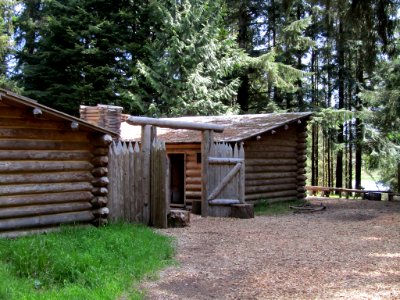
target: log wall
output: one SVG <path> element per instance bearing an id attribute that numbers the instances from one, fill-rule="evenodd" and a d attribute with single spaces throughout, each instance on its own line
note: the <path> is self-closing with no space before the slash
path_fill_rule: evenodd
<path id="1" fill-rule="evenodd" d="M 306 160 L 306 121 L 300 123 L 296 123 L 283 127 L 272 132 L 267 132 L 259 136 L 244 141 L 245 163 L 245 196 L 246 202 L 252 202 L 263 199 L 274 202 L 281 201 L 286 201 L 306 198 L 305 187 L 306 178 L 305 174 Z M 201 145 L 195 143 L 191 144 L 167 144 L 167 153 L 184 153 L 186 158 L 186 181 L 185 186 L 186 204 L 201 200 L 201 163 L 198 162 L 197 157 L 201 150 Z"/>
<path id="2" fill-rule="evenodd" d="M 246 140 L 244 145 L 245 151 L 246 174 L 245 177 L 245 197 L 248 202 L 265 199 L 271 202 L 293 200 L 304 197 L 303 189 L 305 185 L 305 133 L 305 126 L 302 124 L 292 125 L 283 127 L 272 132 L 267 132 L 259 136 Z"/>
<path id="3" fill-rule="evenodd" d="M 30 107 L 20 105 L 16 106 L 3 99 L 0 103 L 0 236 L 15 236 L 24 234 L 54 230 L 60 224 L 103 222 L 107 214 L 105 206 L 107 202 L 107 162 L 108 144 L 111 140 L 111 136 L 105 136 L 101 133 L 72 126 L 70 121 L 43 113 L 39 118 L 35 118 Z"/>

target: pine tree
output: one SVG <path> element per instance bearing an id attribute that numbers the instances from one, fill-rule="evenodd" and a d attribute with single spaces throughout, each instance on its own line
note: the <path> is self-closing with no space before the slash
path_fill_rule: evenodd
<path id="1" fill-rule="evenodd" d="M 235 103 L 235 97 L 239 82 L 234 75 L 235 71 L 240 65 L 244 55 L 236 46 L 234 39 L 223 27 L 223 15 L 224 7 L 222 2 L 205 0 L 199 1 L 185 0 L 180 2 L 172 1 L 163 4 L 159 3 L 158 10 L 162 24 L 155 32 L 155 38 L 151 46 L 151 61 L 147 64 L 139 61 L 138 68 L 140 73 L 149 83 L 153 90 L 148 93 L 149 108 L 149 115 L 180 115 L 219 114 L 237 110 Z"/>
<path id="2" fill-rule="evenodd" d="M 25 94 L 50 106 L 71 113 L 76 113 L 80 104 L 112 103 L 125 105 L 129 101 L 130 110 L 135 110 L 135 105 L 128 91 L 130 78 L 132 74 L 131 65 L 132 60 L 142 53 L 143 31 L 135 22 L 147 19 L 143 12 L 142 5 L 128 1 L 100 1 L 92 0 L 44 1 L 37 0 L 24 2 L 24 11 L 20 17 L 19 28 L 19 39 L 23 48 L 17 53 L 20 75 L 19 79 L 25 89 Z M 140 110 L 139 103 L 136 108 Z"/>
<path id="3" fill-rule="evenodd" d="M 14 0 L 0 0 L 0 88 L 4 88 L 16 91 L 20 91 L 15 82 L 10 79 L 9 72 L 9 65 L 12 54 L 13 42 L 12 38 L 14 30 L 13 17 L 14 13 L 13 13 L 15 5 L 16 4 Z"/>

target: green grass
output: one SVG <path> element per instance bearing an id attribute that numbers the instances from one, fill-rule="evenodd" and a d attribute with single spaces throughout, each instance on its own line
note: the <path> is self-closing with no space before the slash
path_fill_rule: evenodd
<path id="1" fill-rule="evenodd" d="M 126 299 L 141 299 L 144 295 L 134 287 L 142 279 L 157 276 L 155 272 L 173 263 L 174 249 L 171 239 L 157 234 L 149 228 L 137 225 L 117 224 L 100 228 L 89 228 L 65 227 L 59 232 L 16 239 L 0 239 L 0 299 L 14 300 L 33 299 L 115 299 L 123 294 Z"/>
<path id="2" fill-rule="evenodd" d="M 297 200 L 281 202 L 273 202 L 271 203 L 267 201 L 269 200 L 262 200 L 255 204 L 254 207 L 254 213 L 259 216 L 262 215 L 275 215 L 286 214 L 290 212 L 292 212 L 290 208 L 290 206 L 297 206 L 302 205 L 307 202 L 302 200 Z"/>

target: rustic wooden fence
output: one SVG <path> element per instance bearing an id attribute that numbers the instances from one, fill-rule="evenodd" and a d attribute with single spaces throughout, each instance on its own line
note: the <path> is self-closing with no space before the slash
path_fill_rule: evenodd
<path id="1" fill-rule="evenodd" d="M 110 212 L 109 217 L 111 221 L 115 221 L 120 220 L 128 222 L 141 223 L 158 227 L 167 227 L 167 222 L 168 205 L 166 194 L 167 190 L 168 172 L 167 157 L 164 143 L 160 141 L 154 141 L 149 152 L 140 150 L 139 144 L 128 142 L 123 143 L 119 141 L 111 143 L 109 151 L 109 201 L 108 205 Z"/>

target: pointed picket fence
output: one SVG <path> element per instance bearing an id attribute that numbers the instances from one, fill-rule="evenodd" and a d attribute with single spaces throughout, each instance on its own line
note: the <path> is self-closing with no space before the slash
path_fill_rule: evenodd
<path id="1" fill-rule="evenodd" d="M 144 163 L 144 154 L 141 150 L 138 143 L 117 141 L 112 143 L 109 150 L 109 178 L 110 182 L 108 186 L 109 192 L 108 208 L 110 212 L 109 217 L 110 221 L 123 221 L 135 223 L 141 223 L 158 227 L 166 227 L 166 219 L 168 207 L 166 197 L 168 177 L 168 169 L 166 156 L 165 143 L 160 141 L 156 141 L 152 144 L 150 165 Z M 151 195 L 149 204 L 144 201 L 148 197 L 145 186 L 151 186 Z M 150 176 L 143 176 L 144 169 L 150 173 Z M 144 182 L 146 177 L 151 182 Z"/>

